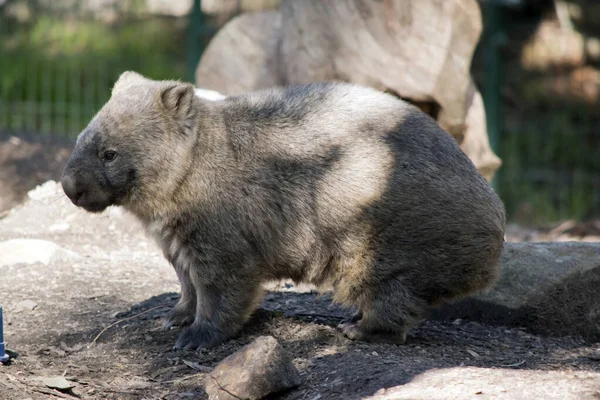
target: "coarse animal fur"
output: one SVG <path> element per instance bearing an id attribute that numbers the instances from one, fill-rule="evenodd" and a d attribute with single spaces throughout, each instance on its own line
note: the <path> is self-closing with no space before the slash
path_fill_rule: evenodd
<path id="1" fill-rule="evenodd" d="M 351 339 L 404 342 L 407 330 L 417 325 L 432 306 L 461 298 L 490 286 L 498 275 L 499 257 L 504 244 L 505 214 L 503 204 L 453 138 L 425 113 L 391 95 L 357 85 L 329 82 L 266 90 L 209 102 L 194 95 L 194 86 L 176 81 L 153 81 L 133 72 L 124 72 L 115 84 L 111 98 L 79 136 L 62 178 L 64 191 L 76 205 L 95 213 L 111 205 L 120 205 L 138 217 L 160 244 L 166 258 L 173 264 L 181 285 L 181 299 L 168 316 L 166 326 L 184 326 L 177 341 L 177 348 L 211 347 L 237 334 L 261 300 L 261 283 L 286 278 L 334 289 L 334 300 L 360 310 L 338 327 Z"/>

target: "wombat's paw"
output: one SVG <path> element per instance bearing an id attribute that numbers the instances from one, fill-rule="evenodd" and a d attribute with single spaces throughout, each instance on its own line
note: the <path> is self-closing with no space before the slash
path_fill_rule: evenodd
<path id="1" fill-rule="evenodd" d="M 162 326 L 163 330 L 167 330 L 174 326 L 186 326 L 192 324 L 194 320 L 194 316 L 192 312 L 188 312 L 187 310 L 175 307 L 170 311 L 167 314 L 164 321 Z"/>
<path id="2" fill-rule="evenodd" d="M 212 327 L 204 325 L 201 326 L 192 324 L 192 325 L 183 329 L 178 338 L 173 349 L 196 350 L 203 348 L 209 348 L 217 345 L 223 342 L 226 338 L 224 334 L 218 330 Z"/>
<path id="3" fill-rule="evenodd" d="M 357 323 L 347 322 L 342 322 L 337 327 L 348 339 L 369 342 L 376 343 L 399 344 L 405 343 L 406 339 L 406 334 L 405 332 L 394 334 L 396 333 L 373 333 L 364 331 Z"/>
<path id="4" fill-rule="evenodd" d="M 345 320 L 337 326 L 337 329 L 341 331 L 346 337 L 352 340 L 363 340 L 363 332 L 358 326 L 356 322 L 352 322 L 349 320 Z"/>

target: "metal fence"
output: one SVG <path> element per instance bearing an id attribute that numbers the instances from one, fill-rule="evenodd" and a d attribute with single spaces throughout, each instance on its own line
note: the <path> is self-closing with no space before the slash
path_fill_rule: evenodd
<path id="1" fill-rule="evenodd" d="M 577 76 L 589 75 L 588 88 L 594 91 L 594 73 L 597 81 L 596 90 L 600 90 L 600 69 L 592 64 L 550 66 L 544 71 L 522 69 L 523 40 L 515 43 L 514 37 L 532 37 L 543 21 L 541 14 L 515 18 L 515 7 L 521 3 L 488 0 L 485 15 L 484 33 L 474 60 L 475 68 L 483 76 L 478 80 L 483 89 L 491 145 L 503 161 L 503 165 L 496 175 L 494 183 L 507 207 L 510 219 L 526 224 L 553 222 L 569 219 L 586 220 L 600 218 L 600 97 L 588 96 L 586 101 L 548 90 L 554 78 L 554 85 L 563 87 L 573 85 Z M 555 5 L 562 2 L 547 2 Z M 566 30 L 574 29 L 570 26 Z"/>
<path id="2" fill-rule="evenodd" d="M 5 53 L 1 55 L 0 71 L 4 78 L 3 85 L 0 92 L 0 129 L 11 132 L 24 132 L 45 135 L 56 135 L 74 137 L 108 98 L 111 85 L 120 70 L 112 66 L 110 61 L 105 59 L 98 60 L 40 59 L 21 57 L 14 53 Z M 10 73 L 10 79 L 5 78 Z"/>
<path id="3" fill-rule="evenodd" d="M 193 80 L 193 69 L 214 28 L 211 24 L 204 19 L 199 7 L 200 2 L 196 0 L 191 16 L 173 17 L 140 13 L 120 13 L 117 21 L 108 21 L 101 15 L 74 9 L 66 15 L 58 10 L 41 9 L 28 12 L 33 13 L 25 22 L 0 13 L 0 132 L 28 133 L 38 135 L 50 135 L 74 138 L 103 104 L 109 99 L 112 86 L 120 74 L 126 70 L 134 70 L 156 79 L 172 79 Z"/>

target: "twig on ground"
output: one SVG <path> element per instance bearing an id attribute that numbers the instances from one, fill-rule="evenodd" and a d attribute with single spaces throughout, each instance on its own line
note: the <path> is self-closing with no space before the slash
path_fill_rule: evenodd
<path id="1" fill-rule="evenodd" d="M 70 397 L 58 391 L 54 391 L 38 388 L 33 388 L 32 390 L 43 394 L 60 398 L 68 398 Z"/>
<path id="2" fill-rule="evenodd" d="M 121 319 L 113 323 L 106 327 L 94 338 L 90 344 L 90 346 L 94 345 L 101 336 L 103 334 L 109 329 L 118 324 L 125 321 L 130 320 L 154 310 L 167 307 L 166 305 L 161 305 L 149 309 L 126 318 Z"/>
<path id="3" fill-rule="evenodd" d="M 512 364 L 504 365 L 500 365 L 500 367 L 517 367 L 522 365 L 527 361 L 525 360 Z"/>
<path id="4" fill-rule="evenodd" d="M 175 384 L 192 378 L 197 377 L 201 375 L 205 375 L 207 373 L 205 372 L 201 372 L 197 373 L 189 375 L 179 378 L 171 380 L 165 381 L 154 381 L 160 384 L 171 384 L 175 383 Z"/>

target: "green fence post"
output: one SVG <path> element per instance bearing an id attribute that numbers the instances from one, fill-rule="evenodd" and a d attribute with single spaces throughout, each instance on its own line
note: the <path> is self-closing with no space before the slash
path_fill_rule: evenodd
<path id="1" fill-rule="evenodd" d="M 188 82 L 194 83 L 195 79 L 195 70 L 201 55 L 202 49 L 200 38 L 201 30 L 204 24 L 204 20 L 201 8 L 201 0 L 194 0 L 192 10 L 188 20 L 187 37 L 187 65 L 186 78 Z"/>
<path id="2" fill-rule="evenodd" d="M 500 157 L 502 157 L 499 150 L 499 137 L 502 130 L 501 94 L 502 74 L 500 51 L 500 47 L 504 40 L 504 33 L 502 30 L 502 10 L 498 0 L 491 0 L 487 3 L 486 28 L 486 33 L 484 37 L 484 43 L 485 80 L 484 101 L 486 112 L 486 120 L 491 149 Z M 501 172 L 499 169 L 492 180 L 492 186 L 497 190 L 499 189 L 498 176 Z"/>

